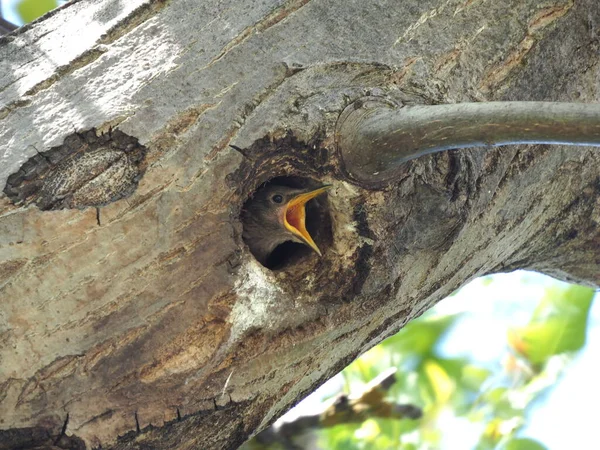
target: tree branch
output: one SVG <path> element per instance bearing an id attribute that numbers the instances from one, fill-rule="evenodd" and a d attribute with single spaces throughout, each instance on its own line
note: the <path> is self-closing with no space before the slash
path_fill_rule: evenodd
<path id="1" fill-rule="evenodd" d="M 345 395 L 340 395 L 322 411 L 309 415 L 301 416 L 291 421 L 269 427 L 257 435 L 252 446 L 256 448 L 263 448 L 277 442 L 281 444 L 286 448 L 295 448 L 291 439 L 309 428 L 327 428 L 342 424 L 360 423 L 370 418 L 408 419 L 419 419 L 422 415 L 422 411 L 419 407 L 409 404 L 397 404 L 385 400 L 386 393 L 396 381 L 395 375 L 397 368 L 390 368 L 372 380 L 361 394 L 355 397 L 349 397 Z"/>
<path id="2" fill-rule="evenodd" d="M 427 154 L 468 147 L 531 143 L 579 145 L 600 145 L 600 104 L 586 104 L 543 102 L 492 102 L 439 105 L 407 106 L 397 105 L 379 97 L 368 97 L 352 103 L 341 115 L 337 125 L 336 138 L 345 171 L 356 180 L 370 183 L 388 181 L 394 174 L 397 167 L 403 163 Z"/>

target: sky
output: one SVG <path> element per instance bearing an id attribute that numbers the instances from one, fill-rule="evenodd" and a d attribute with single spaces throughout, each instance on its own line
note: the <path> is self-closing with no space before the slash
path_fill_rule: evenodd
<path id="1" fill-rule="evenodd" d="M 557 281 L 549 277 L 533 272 L 519 271 L 507 274 L 499 274 L 474 280 L 452 296 L 437 304 L 434 311 L 442 315 L 457 313 L 466 313 L 447 335 L 440 349 L 442 356 L 467 356 L 488 367 L 496 366 L 500 372 L 501 361 L 507 350 L 507 329 L 527 324 L 533 311 L 549 286 L 556 285 Z M 520 431 L 519 436 L 535 439 L 543 444 L 550 450 L 571 450 L 575 448 L 589 448 L 589 443 L 596 440 L 597 407 L 600 403 L 600 391 L 596 361 L 600 351 L 600 297 L 597 292 L 589 314 L 587 344 L 569 365 L 557 384 L 531 408 L 527 425 Z M 473 424 L 464 419 L 457 420 L 453 417 L 448 417 L 443 427 L 453 431 L 443 433 L 442 449 L 470 449 L 476 444 L 482 432 L 481 424 Z M 343 378 L 339 373 L 279 420 L 286 421 L 300 415 L 314 413 L 322 401 L 342 391 L 344 384 Z"/>
<path id="2" fill-rule="evenodd" d="M 435 308 L 441 314 L 468 312 L 466 318 L 459 322 L 448 335 L 441 350 L 447 356 L 470 355 L 478 362 L 491 364 L 498 363 L 500 356 L 506 352 L 506 328 L 527 324 L 533 310 L 544 295 L 544 290 L 551 285 L 556 285 L 557 281 L 547 276 L 532 272 L 519 271 L 507 274 L 499 274 L 476 280 L 463 288 L 456 296 L 447 298 Z M 590 310 L 586 346 L 575 358 L 553 389 L 531 408 L 527 425 L 519 432 L 520 436 L 538 440 L 551 450 L 570 450 L 574 448 L 589 448 L 589 443 L 596 440 L 594 425 L 597 421 L 597 406 L 600 402 L 600 392 L 596 359 L 600 352 L 600 297 L 597 292 Z"/>

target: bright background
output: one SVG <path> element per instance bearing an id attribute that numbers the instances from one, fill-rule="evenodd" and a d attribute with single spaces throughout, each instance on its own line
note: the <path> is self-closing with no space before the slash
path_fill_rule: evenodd
<path id="1" fill-rule="evenodd" d="M 513 273 L 493 275 L 475 280 L 445 300 L 393 337 L 366 353 L 280 419 L 279 423 L 319 411 L 327 401 L 343 392 L 349 394 L 360 392 L 364 384 L 387 367 L 396 366 L 399 370 L 399 387 L 389 393 L 400 403 L 409 402 L 425 408 L 425 415 L 421 422 L 405 420 L 410 425 L 389 425 L 385 419 L 369 420 L 358 426 L 339 425 L 321 432 L 311 439 L 307 437 L 302 444 L 307 448 L 344 449 L 469 449 L 570 450 L 574 448 L 595 448 L 597 409 L 600 399 L 596 361 L 600 352 L 600 304 L 589 300 L 595 294 L 588 288 L 576 287 L 533 272 L 518 271 Z M 449 375 L 432 382 L 434 394 L 430 394 L 422 379 L 428 377 L 410 353 L 430 338 L 431 324 L 441 324 L 445 327 L 432 346 L 436 354 L 423 358 L 439 362 Z M 523 342 L 518 337 L 529 336 L 535 343 L 535 333 L 541 333 L 540 347 L 551 346 L 538 353 L 530 349 L 531 358 L 544 360 L 534 364 L 518 351 Z M 585 338 L 585 344 L 577 351 L 562 352 L 560 345 L 545 336 L 564 336 L 568 346 L 577 340 L 578 328 Z M 582 304 L 573 321 L 560 322 L 557 333 L 556 321 L 569 315 L 570 306 Z M 465 374 L 480 376 L 479 382 L 464 382 Z M 395 348 L 405 356 L 394 355 Z M 387 432 L 392 438 L 381 438 Z"/>

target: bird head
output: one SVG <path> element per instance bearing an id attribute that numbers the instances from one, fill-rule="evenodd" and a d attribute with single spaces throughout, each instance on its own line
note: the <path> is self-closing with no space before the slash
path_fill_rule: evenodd
<path id="1" fill-rule="evenodd" d="M 267 184 L 258 190 L 246 204 L 242 213 L 242 220 L 244 228 L 243 238 L 253 254 L 264 265 L 269 256 L 276 247 L 284 242 L 291 241 L 307 245 L 321 257 L 321 252 L 310 235 L 306 228 L 306 203 L 331 187 L 330 185 L 325 185 L 315 189 L 300 189 L 274 184 Z"/>

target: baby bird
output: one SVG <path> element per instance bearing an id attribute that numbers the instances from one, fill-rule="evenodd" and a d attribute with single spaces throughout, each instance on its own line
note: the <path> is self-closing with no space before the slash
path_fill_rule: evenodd
<path id="1" fill-rule="evenodd" d="M 268 184 L 258 190 L 255 194 L 246 204 L 242 212 L 243 234 L 243 239 L 253 254 L 260 263 L 265 265 L 270 255 L 277 246 L 287 241 L 298 242 L 309 246 L 321 257 L 321 252 L 308 232 L 305 225 L 306 215 L 305 205 L 308 201 L 321 194 L 332 186 L 324 185 L 315 189 L 300 189 L 274 184 Z"/>

